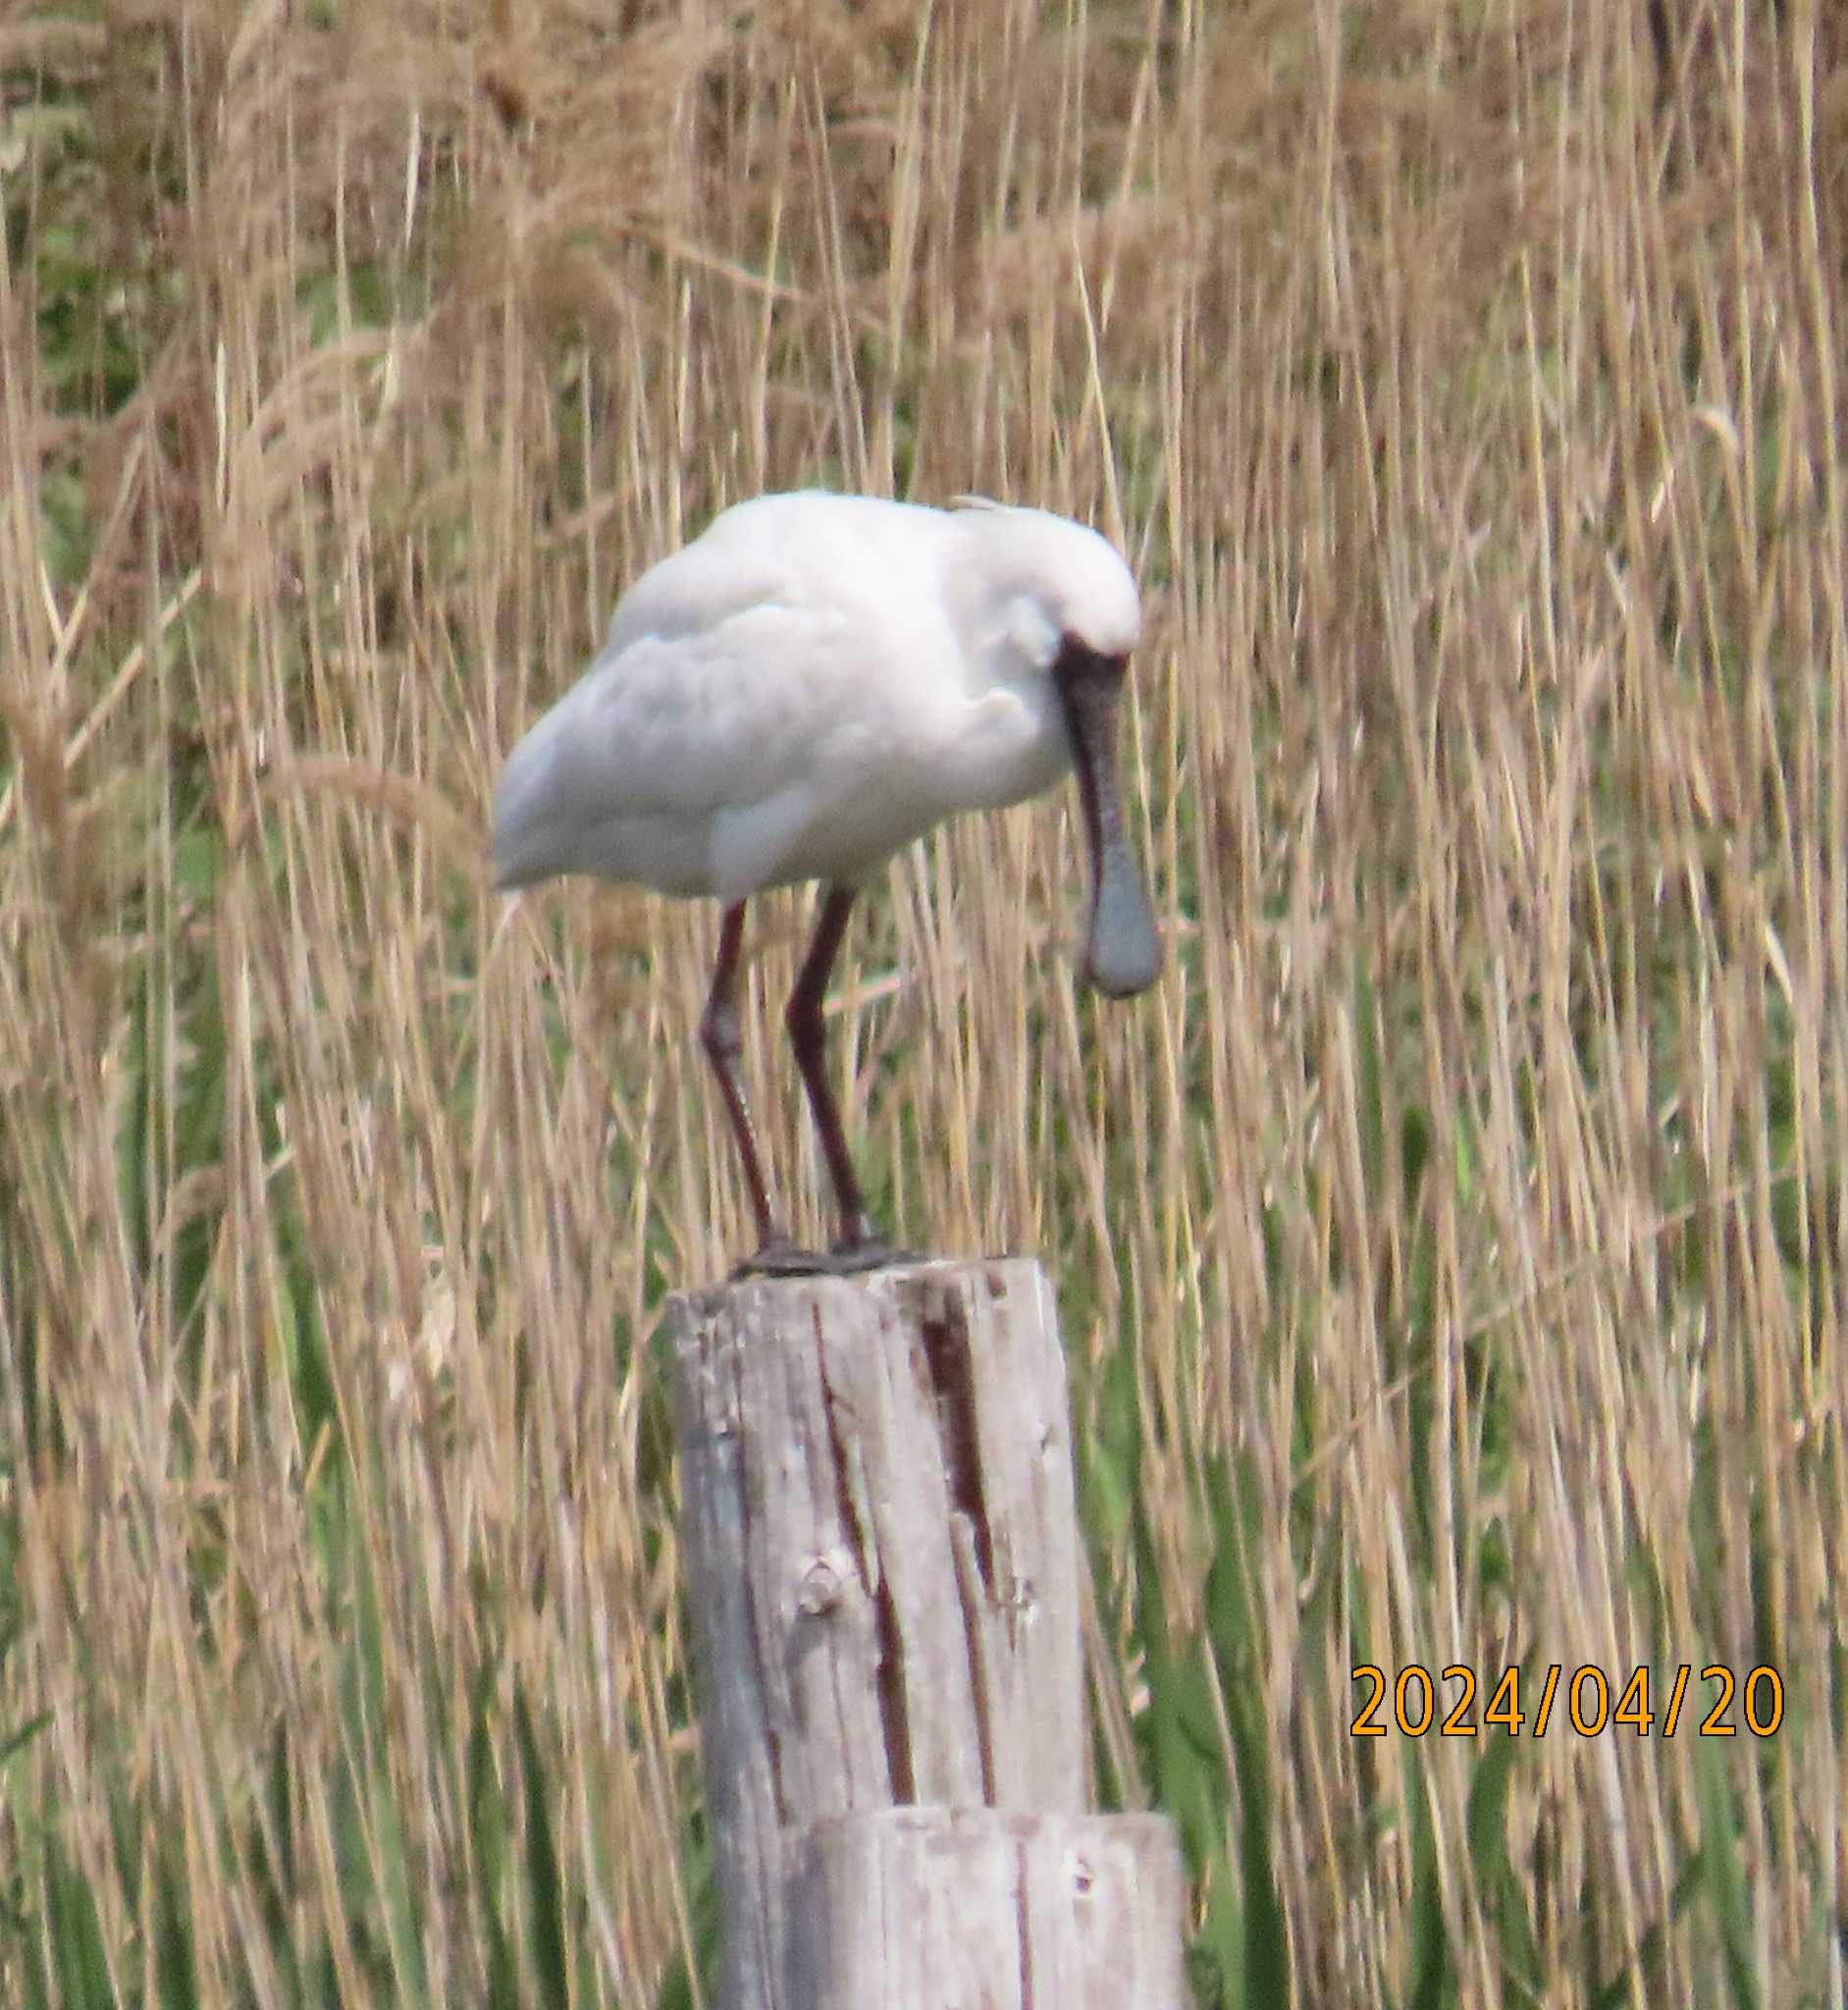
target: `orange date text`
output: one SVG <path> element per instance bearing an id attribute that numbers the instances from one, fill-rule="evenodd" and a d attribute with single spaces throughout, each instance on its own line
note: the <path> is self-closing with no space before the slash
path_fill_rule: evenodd
<path id="1" fill-rule="evenodd" d="M 1781 1726 L 1784 1708 L 1783 1678 L 1774 1667 L 1760 1665 L 1741 1676 L 1729 1665 L 1710 1665 L 1699 1671 L 1700 1690 L 1689 1696 L 1695 1673 L 1689 1664 L 1658 1671 L 1642 1665 L 1617 1674 L 1588 1664 L 1566 1671 L 1559 1663 L 1540 1668 L 1505 1667 L 1491 1678 L 1468 1665 L 1451 1665 L 1436 1672 L 1414 1663 L 1392 1674 L 1375 1665 L 1356 1665 L 1349 1673 L 1359 1692 L 1350 1737 L 1386 1737 L 1394 1729 L 1405 1736 L 1476 1737 L 1498 1729 L 1510 1736 L 1544 1736 L 1556 1722 L 1584 1738 L 1625 1729 L 1640 1737 L 1672 1736 L 1685 1725 L 1701 1736 L 1771 1735 Z"/>

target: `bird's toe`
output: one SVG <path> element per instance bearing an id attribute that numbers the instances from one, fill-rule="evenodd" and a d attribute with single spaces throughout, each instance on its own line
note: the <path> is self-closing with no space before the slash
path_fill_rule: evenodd
<path id="1" fill-rule="evenodd" d="M 826 1267 L 833 1274 L 845 1275 L 860 1274 L 893 1266 L 920 1262 L 924 1259 L 916 1252 L 897 1247 L 881 1239 L 874 1237 L 837 1243 L 826 1259 Z"/>
<path id="2" fill-rule="evenodd" d="M 924 1261 L 920 1255 L 873 1237 L 844 1240 L 825 1252 L 806 1248 L 785 1236 L 765 1243 L 753 1255 L 737 1263 L 732 1273 L 734 1282 L 753 1277 L 849 1276 L 865 1274 L 886 1267 Z"/>
<path id="3" fill-rule="evenodd" d="M 740 1261 L 731 1273 L 735 1281 L 755 1276 L 806 1276 L 830 1271 L 833 1266 L 829 1255 L 804 1247 L 786 1236 L 778 1236 L 766 1242 L 751 1256 Z"/>

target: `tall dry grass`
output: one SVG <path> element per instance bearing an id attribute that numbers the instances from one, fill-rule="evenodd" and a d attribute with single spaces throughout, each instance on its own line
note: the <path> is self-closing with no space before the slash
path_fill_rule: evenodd
<path id="1" fill-rule="evenodd" d="M 0 11 L 0 1992 L 27 2002 L 686 2001 L 708 1936 L 656 1321 L 666 1290 L 713 1275 L 750 1231 L 693 1037 L 714 917 L 621 891 L 493 900 L 481 857 L 497 763 L 587 656 L 622 584 L 737 495 L 812 481 L 936 500 L 974 489 L 1083 514 L 1125 542 L 1150 608 L 1132 733 L 1170 971 L 1149 1002 L 1102 1009 L 1074 993 L 1072 805 L 1052 802 L 936 836 L 860 922 L 836 1015 L 871 1187 L 913 1242 L 1040 1252 L 1064 1299 L 1099 1608 L 1092 1657 L 1103 1791 L 1171 1810 L 1188 1839 L 1202 2001 L 1503 2005 L 1843 2002 L 1843 1268 L 1848 1249 L 1848 597 L 1841 473 L 1843 71 L 1828 10 L 1749 6 L 909 4 L 119 5 Z M 1356 1665 L 1467 1668 L 1526 1671 L 1522 1736 L 1355 1738 Z M 817 1169 L 769 1032 L 800 940 L 795 899 L 759 917 L 751 1064 L 780 1173 L 819 1222 Z M 1551 1664 L 1696 1675 L 1675 1736 L 1531 1724 Z M 1700 1737 L 1708 1664 L 1781 1676 L 1776 1734 Z"/>

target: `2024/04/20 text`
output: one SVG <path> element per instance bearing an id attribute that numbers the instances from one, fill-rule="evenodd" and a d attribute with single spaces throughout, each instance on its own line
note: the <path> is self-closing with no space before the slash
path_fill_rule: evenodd
<path id="1" fill-rule="evenodd" d="M 1630 1728 L 1637 1736 L 1673 1736 L 1681 1724 L 1693 1670 L 1688 1663 L 1676 1667 L 1665 1705 L 1660 1713 L 1651 1707 L 1653 1670 L 1640 1666 L 1632 1669 L 1620 1687 L 1596 1665 L 1580 1665 L 1567 1678 L 1560 1664 L 1550 1665 L 1540 1682 L 1540 1697 L 1531 1714 L 1522 1708 L 1523 1685 L 1532 1681 L 1518 1666 L 1504 1668 L 1491 1691 L 1471 1666 L 1446 1666 L 1436 1678 L 1421 1665 L 1406 1666 L 1393 1681 L 1378 1665 L 1353 1666 L 1349 1678 L 1367 1689 L 1348 1730 L 1352 1737 L 1385 1737 L 1395 1725 L 1402 1735 L 1479 1736 L 1484 1729 L 1501 1729 L 1509 1735 L 1545 1736 L 1564 1690 L 1565 1718 L 1578 1735 L 1596 1736 L 1608 1727 Z M 1758 1738 L 1773 1736 L 1782 1722 L 1784 1700 L 1782 1676 L 1770 1666 L 1754 1666 L 1741 1680 L 1729 1666 L 1716 1663 L 1700 1669 L 1700 1680 L 1710 1686 L 1710 1707 L 1697 1725 L 1697 1735 L 1730 1737 L 1740 1734 L 1732 1707 L 1739 1701 L 1746 1729 Z M 1438 1714 L 1438 1682 L 1456 1685 L 1454 1699 L 1440 1720 Z M 1489 1698 L 1478 1719 L 1475 1705 L 1483 1693 Z"/>

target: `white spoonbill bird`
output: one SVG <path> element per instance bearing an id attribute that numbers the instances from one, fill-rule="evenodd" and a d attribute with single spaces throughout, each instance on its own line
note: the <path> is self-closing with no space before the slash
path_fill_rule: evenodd
<path id="1" fill-rule="evenodd" d="M 824 1063 L 822 1000 L 856 894 L 896 852 L 953 814 L 1025 801 L 1076 767 L 1092 857 L 1087 976 L 1112 997 L 1140 992 L 1156 979 L 1162 951 L 1124 827 L 1115 755 L 1115 709 L 1141 621 L 1136 588 L 1123 557 L 1092 529 L 1036 509 L 971 502 L 950 510 L 817 492 L 763 496 L 725 509 L 697 540 L 645 571 L 618 603 L 604 647 L 579 680 L 514 748 L 496 794 L 494 843 L 498 886 L 509 890 L 571 872 L 724 903 L 718 954 L 701 1031 L 744 1166 L 761 1247 L 742 1272 L 861 1271 L 894 1259 L 867 1213 Z M 799 1249 L 771 1199 L 738 1070 L 741 1042 L 734 993 L 747 895 L 814 878 L 828 889 L 785 1017 L 841 1212 L 840 1238 L 829 1255 Z"/>

